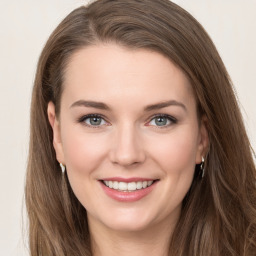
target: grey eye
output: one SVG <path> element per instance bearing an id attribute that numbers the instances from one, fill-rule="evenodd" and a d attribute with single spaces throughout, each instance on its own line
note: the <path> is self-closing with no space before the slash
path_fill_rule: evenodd
<path id="1" fill-rule="evenodd" d="M 155 118 L 155 124 L 159 126 L 163 126 L 167 124 L 168 120 L 166 117 L 159 117 Z"/>
<path id="2" fill-rule="evenodd" d="M 171 124 L 171 123 L 175 121 L 173 120 L 171 120 L 171 118 L 167 116 L 157 116 L 153 118 L 149 123 L 149 125 L 156 126 L 167 126 Z"/>
<path id="3" fill-rule="evenodd" d="M 105 121 L 103 118 L 95 116 L 92 117 L 89 117 L 84 120 L 85 123 L 90 126 L 99 126 L 107 123 Z"/>

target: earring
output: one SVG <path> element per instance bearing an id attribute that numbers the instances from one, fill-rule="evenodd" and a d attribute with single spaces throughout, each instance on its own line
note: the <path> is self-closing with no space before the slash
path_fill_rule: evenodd
<path id="1" fill-rule="evenodd" d="M 202 161 L 200 166 L 201 174 L 201 178 L 203 178 L 205 173 L 205 161 L 204 157 L 202 157 Z"/>
<path id="2" fill-rule="evenodd" d="M 63 175 L 65 172 L 65 164 L 64 166 L 61 162 L 60 165 Z"/>

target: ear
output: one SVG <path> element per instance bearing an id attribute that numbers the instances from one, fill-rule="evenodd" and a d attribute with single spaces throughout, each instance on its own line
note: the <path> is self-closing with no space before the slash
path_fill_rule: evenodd
<path id="1" fill-rule="evenodd" d="M 208 121 L 206 117 L 207 116 L 203 116 L 201 120 L 201 122 L 199 128 L 198 144 L 196 158 L 196 164 L 200 164 L 202 161 L 202 157 L 204 157 L 205 158 L 208 152 L 209 144 L 209 136 L 207 127 Z"/>
<path id="2" fill-rule="evenodd" d="M 63 148 L 61 138 L 60 125 L 59 121 L 56 116 L 55 109 L 55 105 L 52 103 L 54 102 L 50 102 L 49 101 L 47 110 L 48 118 L 48 119 L 53 131 L 53 145 L 56 153 L 56 157 L 59 163 L 65 164 L 64 157 Z"/>

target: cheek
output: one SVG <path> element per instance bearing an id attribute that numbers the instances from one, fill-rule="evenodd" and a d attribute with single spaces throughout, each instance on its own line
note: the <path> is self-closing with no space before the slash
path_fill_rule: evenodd
<path id="1" fill-rule="evenodd" d="M 157 140 L 152 142 L 153 148 L 151 145 L 151 154 L 155 159 L 156 162 L 160 165 L 164 172 L 169 173 L 177 174 L 178 175 L 182 175 L 183 173 L 192 172 L 194 171 L 196 161 L 197 145 L 197 132 L 193 129 L 184 127 L 184 129 L 180 129 L 161 138 Z"/>
<path id="2" fill-rule="evenodd" d="M 105 156 L 107 150 L 106 148 L 107 142 L 105 137 L 98 134 L 90 134 L 80 131 L 83 129 L 67 129 L 63 133 L 62 137 L 63 139 L 63 148 L 65 160 L 67 168 L 75 174 L 82 175 L 87 175 L 91 173 L 101 162 L 101 161 Z"/>
<path id="3" fill-rule="evenodd" d="M 93 187 L 91 186 L 97 177 L 97 172 L 95 172 L 99 167 L 105 157 L 107 151 L 106 147 L 107 143 L 106 137 L 104 137 L 99 134 L 94 134 L 86 133 L 80 130 L 84 129 L 75 129 L 71 127 L 69 130 L 67 125 L 62 134 L 63 149 L 64 153 L 65 161 L 67 169 L 68 178 L 73 191 L 77 198 L 86 209 L 92 209 L 89 211 L 93 211 L 94 207 L 90 207 L 95 204 L 93 198 L 86 196 L 91 194 Z"/>
<path id="4" fill-rule="evenodd" d="M 191 130 L 193 129 L 184 129 L 169 135 L 163 140 L 160 140 L 153 145 L 158 145 L 154 148 L 154 152 L 150 154 L 155 156 L 154 160 L 161 169 L 163 174 L 163 179 L 165 186 L 162 187 L 162 192 L 158 199 L 161 201 L 166 203 L 165 209 L 166 210 L 162 212 L 167 214 L 171 212 L 178 206 L 180 206 L 191 185 L 194 176 L 195 166 L 197 147 L 197 133 L 192 133 Z"/>

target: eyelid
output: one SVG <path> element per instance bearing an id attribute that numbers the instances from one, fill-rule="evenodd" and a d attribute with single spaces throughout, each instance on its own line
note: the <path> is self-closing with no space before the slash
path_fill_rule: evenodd
<path id="1" fill-rule="evenodd" d="M 151 126 L 155 128 L 156 127 L 157 129 L 166 128 L 172 125 L 177 123 L 178 121 L 176 118 L 168 114 L 164 114 L 158 113 L 160 114 L 156 114 L 150 117 L 149 121 L 147 121 L 146 126 Z M 103 126 L 111 125 L 107 120 L 107 119 L 104 115 L 95 113 L 91 114 L 88 114 L 78 118 L 77 120 L 79 123 L 83 123 L 86 126 L 92 128 L 100 128 Z M 158 117 L 164 117 L 168 119 L 171 123 L 167 125 L 161 126 L 153 125 L 149 125 L 149 123 L 154 119 Z M 84 121 L 88 118 L 90 118 L 91 117 L 98 117 L 103 119 L 103 120 L 107 123 L 102 125 L 98 125 L 92 126 L 94 125 L 89 125 Z"/>
<path id="2" fill-rule="evenodd" d="M 172 125 L 177 123 L 179 121 L 176 118 L 168 114 L 157 114 L 153 115 L 151 118 L 150 116 L 150 120 L 146 123 L 147 126 L 151 126 L 158 129 L 167 128 Z M 170 124 L 161 126 L 153 125 L 149 125 L 149 123 L 154 119 L 158 117 L 162 117 L 167 118 L 170 122 Z"/>
<path id="3" fill-rule="evenodd" d="M 94 113 L 92 114 L 83 115 L 83 116 L 78 118 L 77 120 L 79 123 L 83 123 L 83 125 L 84 125 L 91 128 L 101 128 L 103 126 L 109 125 L 109 122 L 107 121 L 105 116 L 101 114 Z M 106 124 L 100 125 L 89 125 L 84 121 L 87 119 L 92 117 L 96 117 L 101 118 L 106 122 Z"/>

